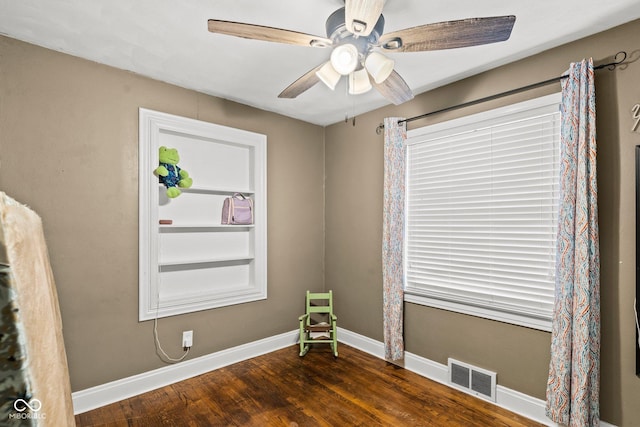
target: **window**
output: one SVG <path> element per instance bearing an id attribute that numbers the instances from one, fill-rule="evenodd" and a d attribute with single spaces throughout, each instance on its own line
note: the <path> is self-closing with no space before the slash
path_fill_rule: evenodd
<path id="1" fill-rule="evenodd" d="M 407 177 L 405 241 L 405 300 L 411 302 L 550 331 L 554 295 L 555 257 L 559 181 L 560 93 L 522 103 L 410 131 L 407 142 Z"/>

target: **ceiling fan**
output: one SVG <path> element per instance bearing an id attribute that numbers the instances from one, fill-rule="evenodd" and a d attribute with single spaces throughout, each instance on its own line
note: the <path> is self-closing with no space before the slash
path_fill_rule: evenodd
<path id="1" fill-rule="evenodd" d="M 208 20 L 208 28 L 210 32 L 251 39 L 322 48 L 332 47 L 330 59 L 304 74 L 279 94 L 278 98 L 294 98 L 321 81 L 333 90 L 342 76 L 347 76 L 349 93 L 355 95 L 367 92 L 374 87 L 391 102 L 397 105 L 413 98 L 413 93 L 404 80 L 394 69 L 394 61 L 378 51 L 393 52 L 413 52 L 439 50 L 474 46 L 504 41 L 509 38 L 516 18 L 512 15 L 466 19 L 427 24 L 383 34 L 385 20 L 382 11 L 385 0 L 345 0 L 345 6 L 332 13 L 326 21 L 327 38 L 278 28 L 213 19 Z"/>

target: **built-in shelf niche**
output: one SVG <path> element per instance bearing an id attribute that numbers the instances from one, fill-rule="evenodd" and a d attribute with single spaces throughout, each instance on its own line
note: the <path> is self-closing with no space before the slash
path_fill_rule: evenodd
<path id="1" fill-rule="evenodd" d="M 139 321 L 265 299 L 267 295 L 266 199 L 266 136 L 255 133 L 140 108 L 139 171 L 140 194 L 139 223 Z M 182 195 L 172 199 L 166 197 L 166 189 L 153 173 L 158 164 L 158 149 L 162 145 L 178 149 L 180 156 L 179 166 L 188 172 L 194 181 L 192 188 L 182 189 Z M 221 225 L 223 200 L 237 192 L 252 198 L 254 203 L 254 225 Z M 171 220 L 171 224 L 160 224 L 160 220 Z"/>

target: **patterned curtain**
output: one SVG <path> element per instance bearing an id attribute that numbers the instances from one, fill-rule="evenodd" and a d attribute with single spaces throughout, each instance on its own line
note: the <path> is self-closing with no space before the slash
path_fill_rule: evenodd
<path id="1" fill-rule="evenodd" d="M 598 224 L 597 209 L 595 105 L 594 73 L 592 60 L 584 60 L 580 63 L 571 63 L 568 78 L 563 80 L 562 99 L 560 207 L 558 221 L 555 303 L 552 328 L 551 357 L 547 390 L 546 415 L 555 422 L 570 426 L 599 426 L 600 313 L 599 277 L 600 273 Z"/>
<path id="2" fill-rule="evenodd" d="M 383 267 L 383 315 L 385 358 L 392 361 L 402 359 L 404 355 L 403 326 L 403 248 L 404 226 L 405 174 L 405 151 L 406 129 L 405 123 L 397 124 L 402 118 L 393 117 L 384 119 L 384 195 L 382 261 Z"/>

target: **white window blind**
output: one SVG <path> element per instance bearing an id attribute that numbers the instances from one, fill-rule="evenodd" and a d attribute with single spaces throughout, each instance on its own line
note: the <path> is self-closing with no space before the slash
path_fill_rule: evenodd
<path id="1" fill-rule="evenodd" d="M 405 284 L 406 300 L 549 331 L 553 307 L 559 172 L 559 137 L 560 127 L 559 94 L 409 132 L 407 148 L 407 182 L 405 240 Z"/>

